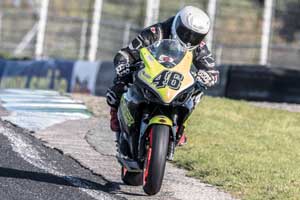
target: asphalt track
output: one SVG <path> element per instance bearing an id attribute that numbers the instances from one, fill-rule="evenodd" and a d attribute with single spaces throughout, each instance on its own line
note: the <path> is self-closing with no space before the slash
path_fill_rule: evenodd
<path id="1" fill-rule="evenodd" d="M 164 183 L 160 193 L 150 197 L 143 192 L 141 187 L 125 186 L 120 179 L 120 168 L 115 157 L 115 146 L 113 134 L 109 129 L 108 120 L 108 109 L 103 99 L 103 116 L 96 118 L 91 117 L 82 103 L 60 95 L 54 92 L 42 91 L 5 90 L 0 92 L 0 98 L 3 106 L 0 110 L 0 200 L 33 200 L 37 199 L 46 200 L 94 199 L 99 200 L 105 199 L 156 200 L 180 200 L 201 199 L 218 200 L 233 199 L 230 195 L 197 180 L 185 176 L 185 171 L 177 168 L 168 163 Z"/>
<path id="2" fill-rule="evenodd" d="M 32 136 L 33 130 L 59 123 L 72 119 L 86 119 L 91 115 L 86 111 L 86 107 L 79 102 L 74 101 L 69 98 L 59 96 L 59 94 L 54 92 L 41 91 L 1 90 L 0 95 L 2 106 L 11 112 L 9 116 L 2 108 L 0 112 L 2 119 L 0 125 L 0 200 L 36 200 L 40 199 L 47 200 L 54 199 L 59 200 L 80 199 L 85 200 L 94 199 L 98 200 L 107 199 L 120 199 L 120 197 L 115 197 L 107 193 L 109 182 L 85 169 L 80 164 L 70 157 L 62 155 L 59 151 L 48 148 L 43 145 L 41 141 Z M 24 128 L 17 128 L 10 122 L 14 122 Z M 25 127 L 28 131 L 24 130 Z"/>
<path id="3" fill-rule="evenodd" d="M 106 199 L 117 199 L 106 192 L 110 189 L 105 185 L 109 183 L 99 176 L 93 175 L 90 171 L 85 169 L 74 160 L 61 154 L 57 151 L 47 148 L 38 140 L 29 135 L 23 130 L 1 121 L 0 126 L 0 200 L 54 200 L 66 200 L 70 199 L 79 200 L 84 200 L 95 199 L 99 200 Z"/>

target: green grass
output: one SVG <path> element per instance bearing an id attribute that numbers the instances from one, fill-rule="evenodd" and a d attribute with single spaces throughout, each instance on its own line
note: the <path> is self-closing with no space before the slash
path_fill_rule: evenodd
<path id="1" fill-rule="evenodd" d="M 177 149 L 174 162 L 179 166 L 184 168 L 189 171 L 188 175 L 198 178 L 205 182 L 219 187 L 229 192 L 234 196 L 244 199 L 254 200 L 267 200 L 276 199 L 280 200 L 289 199 L 300 199 L 300 113 L 293 113 L 285 111 L 260 108 L 253 106 L 246 102 L 217 98 L 205 97 L 193 114 L 188 124 L 187 132 L 188 138 L 188 145 Z"/>

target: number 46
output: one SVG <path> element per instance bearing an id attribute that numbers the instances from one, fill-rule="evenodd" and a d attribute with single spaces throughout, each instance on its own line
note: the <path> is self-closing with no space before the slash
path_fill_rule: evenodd
<path id="1" fill-rule="evenodd" d="M 175 90 L 177 90 L 179 89 L 181 85 L 181 81 L 184 79 L 183 75 L 177 72 L 167 71 L 169 70 L 165 70 L 163 71 L 153 79 L 153 83 L 155 84 L 157 88 L 163 88 L 167 86 Z"/>

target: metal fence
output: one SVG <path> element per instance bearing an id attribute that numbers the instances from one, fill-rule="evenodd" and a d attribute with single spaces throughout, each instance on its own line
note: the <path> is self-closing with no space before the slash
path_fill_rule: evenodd
<path id="1" fill-rule="evenodd" d="M 299 60 L 300 54 L 300 0 L 171 0 L 70 0 L 66 1 L 56 0 L 0 0 L 0 53 L 18 57 L 34 57 L 38 58 L 49 57 L 74 59 L 103 60 L 112 60 L 113 56 L 121 47 L 126 46 L 143 27 L 155 22 L 164 20 L 171 16 L 175 15 L 177 11 L 185 5 L 193 5 L 206 10 L 212 19 L 213 25 L 211 32 L 207 39 L 208 44 L 212 49 L 219 64 L 266 64 L 300 68 Z"/>

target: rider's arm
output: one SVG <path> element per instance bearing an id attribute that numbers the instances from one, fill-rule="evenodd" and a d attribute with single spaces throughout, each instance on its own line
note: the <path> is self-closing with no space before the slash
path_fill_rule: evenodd
<path id="1" fill-rule="evenodd" d="M 194 64 L 198 70 L 198 80 L 207 87 L 210 87 L 216 84 L 218 80 L 219 76 L 219 71 L 215 68 L 216 66 L 215 61 L 211 53 L 208 49 L 208 48 L 204 42 L 202 42 L 198 48 L 194 50 L 194 58 L 193 62 Z"/>
<path id="2" fill-rule="evenodd" d="M 162 28 L 160 23 L 159 23 L 145 29 L 141 31 L 141 33 L 135 38 L 132 41 L 127 47 L 123 48 L 118 52 L 114 58 L 114 64 L 116 72 L 117 77 L 116 75 L 115 82 L 119 81 L 127 83 L 130 82 L 131 76 L 130 77 L 131 72 L 129 68 L 129 66 L 135 63 L 140 61 L 139 49 L 150 45 L 156 41 L 161 40 L 163 36 L 162 33 Z"/>

